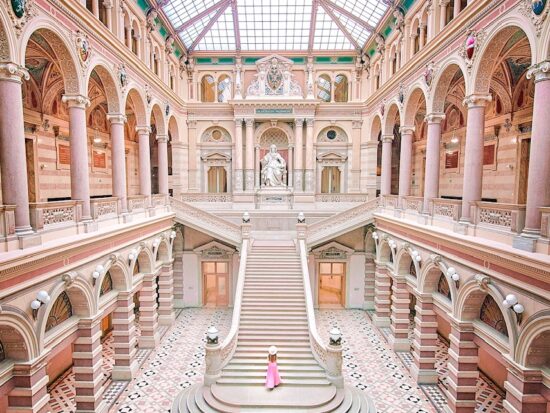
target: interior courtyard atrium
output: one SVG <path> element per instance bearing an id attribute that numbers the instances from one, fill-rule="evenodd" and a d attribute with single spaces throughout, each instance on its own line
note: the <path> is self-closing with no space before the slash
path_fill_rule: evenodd
<path id="1" fill-rule="evenodd" d="M 0 0 L 0 413 L 550 413 L 550 0 Z"/>

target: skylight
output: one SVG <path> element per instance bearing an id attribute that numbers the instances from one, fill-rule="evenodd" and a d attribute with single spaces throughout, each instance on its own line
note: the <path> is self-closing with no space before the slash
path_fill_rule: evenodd
<path id="1" fill-rule="evenodd" d="M 356 50 L 364 46 L 387 9 L 387 5 L 380 0 L 168 0 L 163 2 L 162 10 L 172 24 L 188 51 L 231 51 L 235 50 L 256 51 Z"/>

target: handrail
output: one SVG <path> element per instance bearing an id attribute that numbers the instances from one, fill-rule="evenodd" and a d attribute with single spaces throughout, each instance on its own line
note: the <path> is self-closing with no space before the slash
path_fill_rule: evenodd
<path id="1" fill-rule="evenodd" d="M 176 219 L 182 220 L 184 224 L 199 231 L 205 232 L 217 238 L 235 245 L 240 245 L 242 239 L 240 226 L 228 221 L 204 210 L 190 205 L 174 198 L 170 196 L 170 204 L 176 214 Z"/>
<path id="2" fill-rule="evenodd" d="M 211 345 L 207 344 L 205 347 L 205 359 L 206 369 L 204 379 L 205 385 L 212 385 L 221 375 L 221 370 L 226 366 L 233 356 L 237 345 L 243 294 L 246 272 L 246 268 L 249 244 L 249 239 L 245 238 L 242 242 L 240 261 L 236 287 L 235 300 L 233 308 L 232 322 L 229 332 L 221 345 Z"/>
<path id="3" fill-rule="evenodd" d="M 324 345 L 318 333 L 314 311 L 309 272 L 307 261 L 307 249 L 304 239 L 298 239 L 304 289 L 310 343 L 314 357 L 319 364 L 327 372 L 327 377 L 332 383 L 338 387 L 343 387 L 342 364 L 342 350 L 341 346 L 333 347 Z"/>

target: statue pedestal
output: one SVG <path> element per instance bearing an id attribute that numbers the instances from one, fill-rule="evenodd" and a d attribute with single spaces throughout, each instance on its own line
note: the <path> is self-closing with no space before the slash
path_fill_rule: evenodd
<path id="1" fill-rule="evenodd" d="M 292 209 L 293 205 L 293 192 L 291 188 L 280 186 L 282 187 L 264 187 L 256 191 L 255 198 L 256 209 L 275 210 L 283 210 Z"/>

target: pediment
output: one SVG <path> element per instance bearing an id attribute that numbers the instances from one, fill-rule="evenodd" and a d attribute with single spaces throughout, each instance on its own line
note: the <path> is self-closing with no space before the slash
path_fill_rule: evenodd
<path id="1" fill-rule="evenodd" d="M 255 65 L 260 65 L 262 64 L 269 63 L 274 59 L 276 59 L 281 63 L 292 66 L 294 63 L 292 60 L 277 54 L 274 54 L 267 56 L 257 60 Z"/>
<path id="2" fill-rule="evenodd" d="M 316 248 L 312 250 L 313 254 L 318 257 L 324 259 L 346 259 L 348 255 L 353 254 L 354 250 L 350 248 L 335 241 L 333 241 L 320 247 Z"/>
<path id="3" fill-rule="evenodd" d="M 227 154 L 220 152 L 213 152 L 202 156 L 201 159 L 204 161 L 229 161 L 231 160 L 231 156 Z"/>
<path id="4" fill-rule="evenodd" d="M 327 152 L 321 154 L 317 156 L 317 160 L 320 161 L 333 161 L 344 162 L 347 160 L 347 156 L 336 152 Z"/>
<path id="5" fill-rule="evenodd" d="M 227 246 L 217 241 L 211 241 L 192 250 L 196 253 L 205 257 L 214 259 L 217 258 L 227 258 L 234 253 L 235 253 L 235 249 Z"/>

